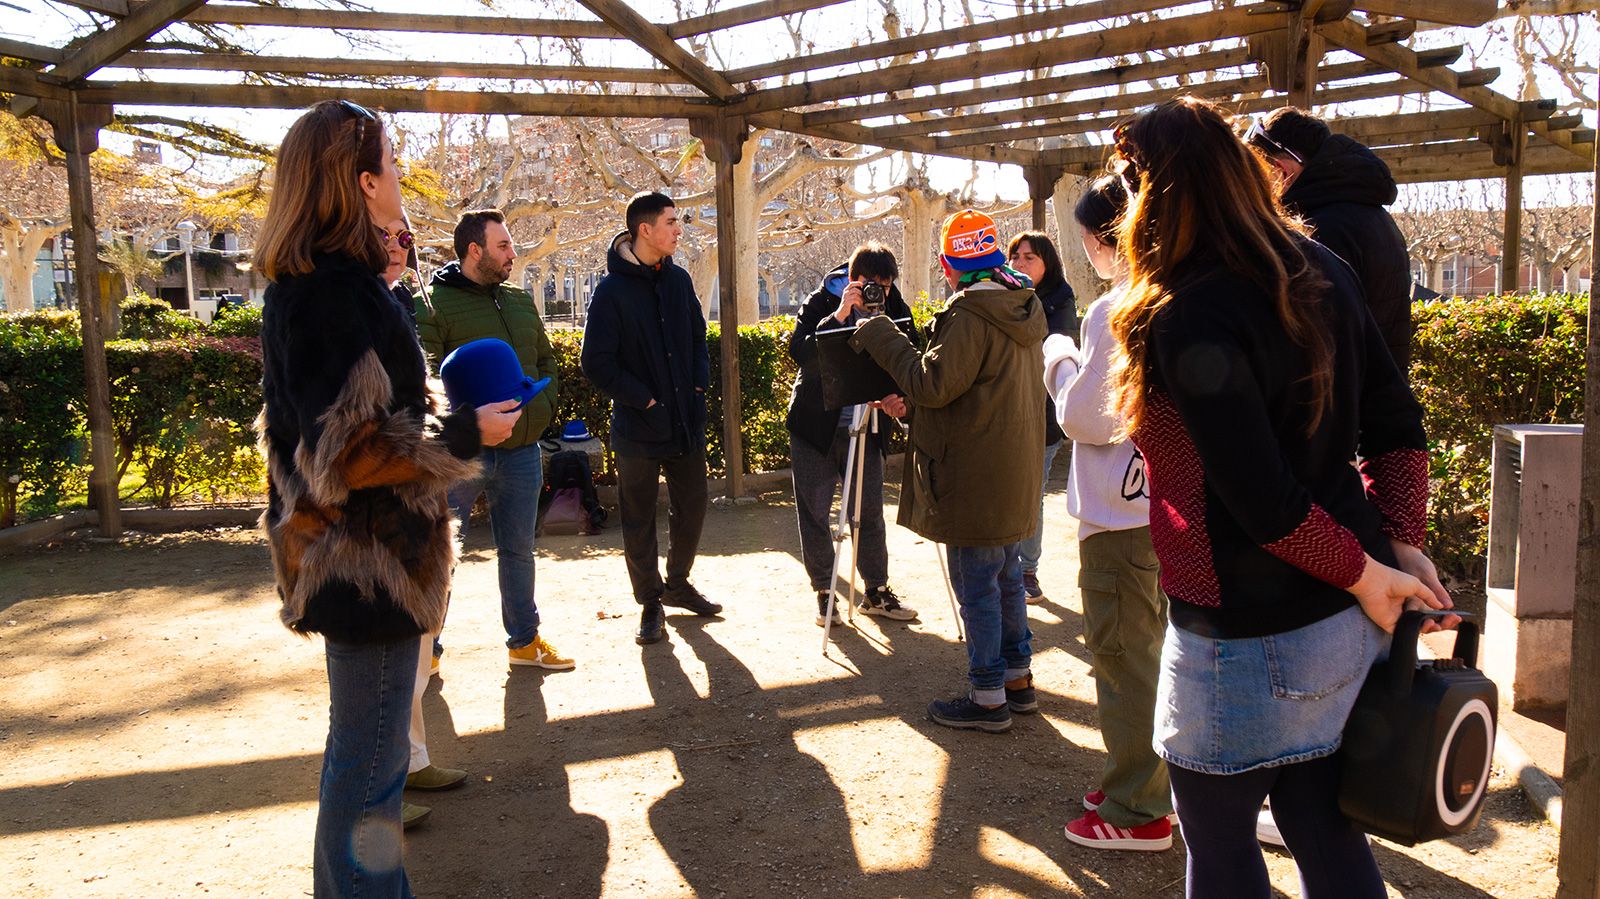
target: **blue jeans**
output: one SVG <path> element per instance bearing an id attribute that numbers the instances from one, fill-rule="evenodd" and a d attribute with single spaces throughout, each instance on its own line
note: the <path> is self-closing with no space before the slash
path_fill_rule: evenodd
<path id="1" fill-rule="evenodd" d="M 1005 703 L 1004 683 L 1029 674 L 1031 659 L 1031 632 L 1028 626 L 1018 544 L 992 547 L 947 546 L 949 574 L 965 626 L 972 701 L 991 706 Z"/>
<path id="2" fill-rule="evenodd" d="M 403 863 L 401 804 L 409 757 L 408 729 L 420 641 L 413 636 L 393 643 L 357 644 L 326 640 L 325 651 L 330 697 L 330 727 L 322 766 L 313 864 L 314 894 L 317 899 L 348 899 L 352 897 L 396 897 L 410 899 L 412 894 Z"/>
<path id="3" fill-rule="evenodd" d="M 1043 476 L 1038 513 L 1033 532 L 1020 543 L 1021 568 L 1023 572 L 1037 573 L 1042 553 L 1045 491 L 1052 466 L 1058 452 L 1066 440 L 1064 439 L 1054 444 L 1045 446 L 1043 450 L 1044 456 Z"/>
<path id="4" fill-rule="evenodd" d="M 450 505 L 460 523 L 461 536 L 464 540 L 473 503 L 480 493 L 487 492 L 492 536 L 496 546 L 503 626 L 508 636 L 506 644 L 509 648 L 519 648 L 532 643 L 537 635 L 540 621 L 535 600 L 535 540 L 543 473 L 540 447 L 536 444 L 510 449 L 486 448 L 482 454 L 483 475 L 480 479 L 458 483 L 450 492 Z"/>

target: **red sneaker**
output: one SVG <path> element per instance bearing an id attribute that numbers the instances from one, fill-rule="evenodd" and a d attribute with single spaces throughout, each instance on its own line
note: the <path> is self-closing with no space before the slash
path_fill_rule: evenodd
<path id="1" fill-rule="evenodd" d="M 1172 826 L 1164 817 L 1132 828 L 1117 827 L 1102 820 L 1096 811 L 1088 811 L 1084 816 L 1065 825 L 1064 832 L 1069 841 L 1092 848 L 1140 851 L 1164 851 L 1172 846 Z"/>

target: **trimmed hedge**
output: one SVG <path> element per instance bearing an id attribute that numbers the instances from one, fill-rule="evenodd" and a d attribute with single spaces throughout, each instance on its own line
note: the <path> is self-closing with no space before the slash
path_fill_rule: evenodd
<path id="1" fill-rule="evenodd" d="M 1443 568 L 1470 579 L 1480 578 L 1487 531 L 1489 462 L 1494 423 L 1568 422 L 1581 420 L 1587 298 L 1568 294 L 1438 300 L 1416 306 L 1412 383 L 1425 411 L 1431 458 L 1430 550 Z M 108 342 L 119 463 L 127 499 L 162 504 L 261 493 L 264 478 L 251 427 L 260 403 L 259 309 L 230 310 L 207 329 L 153 307 L 130 315 L 124 306 L 124 327 L 157 338 Z M 85 491 L 87 467 L 81 350 L 75 313 L 49 311 L 0 317 L 0 526 L 54 512 Z M 783 422 L 795 374 L 786 346 L 793 319 L 779 318 L 740 328 L 743 451 L 747 471 L 775 470 L 788 465 L 788 436 Z M 550 337 L 561 358 L 562 385 L 557 422 L 581 418 L 602 441 L 608 437 L 609 404 L 578 370 L 580 331 L 552 327 Z M 719 327 L 714 323 L 708 334 L 712 376 L 708 402 L 709 461 L 716 474 L 723 470 Z M 915 317 L 924 322 L 932 308 L 919 303 Z"/>
<path id="2" fill-rule="evenodd" d="M 1473 581 L 1482 581 L 1489 511 L 1489 486 L 1493 426 L 1502 423 L 1568 423 L 1582 421 L 1588 297 L 1563 293 L 1439 300 L 1416 305 L 1413 310 L 1415 329 L 1411 378 L 1414 392 L 1423 406 L 1430 445 L 1431 487 L 1429 534 L 1430 552 L 1440 567 Z"/>

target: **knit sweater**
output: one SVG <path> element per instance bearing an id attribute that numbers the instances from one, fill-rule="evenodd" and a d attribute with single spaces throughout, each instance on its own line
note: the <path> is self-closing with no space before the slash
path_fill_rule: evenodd
<path id="1" fill-rule="evenodd" d="M 1067 336 L 1053 335 L 1045 341 L 1045 385 L 1053 399 L 1058 425 L 1074 441 L 1068 484 L 1068 511 L 1079 523 L 1079 540 L 1097 533 L 1143 527 L 1149 523 L 1149 499 L 1146 487 L 1143 457 L 1131 440 L 1114 440 L 1120 420 L 1109 410 L 1111 359 L 1114 343 L 1109 330 L 1109 310 L 1122 290 L 1121 284 L 1089 306 L 1082 323 L 1083 346 L 1080 351 Z"/>
<path id="2" fill-rule="evenodd" d="M 1284 633 L 1338 613 L 1355 603 L 1347 590 L 1362 574 L 1365 554 L 1394 565 L 1390 537 L 1419 547 L 1424 540 L 1428 466 L 1420 411 L 1365 307 L 1353 271 L 1325 248 L 1306 240 L 1305 252 L 1332 284 L 1314 306 L 1335 345 L 1330 403 L 1316 428 L 1306 434 L 1311 415 L 1304 354 L 1284 332 L 1267 294 L 1250 280 L 1220 268 L 1183 277 L 1153 323 L 1148 346 L 1146 410 L 1133 439 L 1145 457 L 1151 500 L 1150 521 L 1174 625 L 1219 639 Z"/>

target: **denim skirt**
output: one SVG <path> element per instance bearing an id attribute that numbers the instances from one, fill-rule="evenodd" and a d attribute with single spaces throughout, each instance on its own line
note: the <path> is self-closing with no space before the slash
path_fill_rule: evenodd
<path id="1" fill-rule="evenodd" d="M 1337 751 L 1348 716 L 1372 665 L 1387 654 L 1389 638 L 1358 606 L 1293 631 L 1257 638 L 1213 639 L 1167 625 L 1157 694 L 1154 748 L 1169 764 L 1200 773 L 1227 775 L 1321 758 Z"/>

